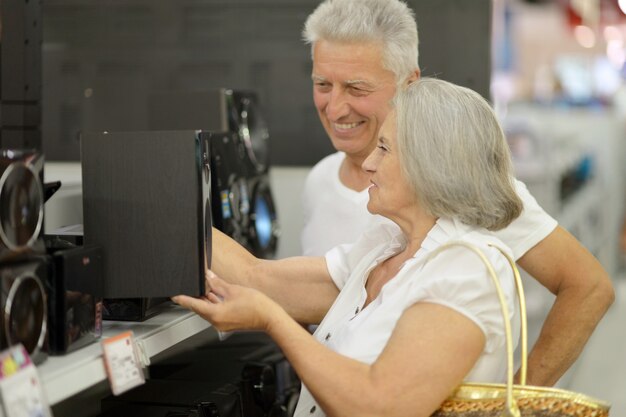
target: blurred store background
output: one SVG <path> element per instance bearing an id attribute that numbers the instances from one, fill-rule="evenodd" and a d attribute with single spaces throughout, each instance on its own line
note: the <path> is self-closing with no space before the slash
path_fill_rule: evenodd
<path id="1" fill-rule="evenodd" d="M 626 313 L 626 291 L 623 248 L 620 244 L 624 217 L 625 181 L 624 163 L 625 159 L 626 97 L 625 76 L 626 0 L 577 0 L 529 1 L 495 0 L 493 4 L 492 66 L 491 90 L 494 105 L 506 127 L 518 177 L 525 182 L 540 204 L 583 243 L 601 262 L 612 277 L 616 288 L 616 301 L 600 324 L 579 360 L 558 384 L 609 400 L 613 403 L 612 416 L 626 416 L 626 400 L 622 393 L 626 387 L 626 330 L 622 323 Z M 526 278 L 531 330 L 537 331 L 550 303 L 551 296 Z"/>

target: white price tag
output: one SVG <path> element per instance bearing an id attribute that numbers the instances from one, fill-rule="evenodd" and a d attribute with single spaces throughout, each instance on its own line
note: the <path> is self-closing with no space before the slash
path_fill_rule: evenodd
<path id="1" fill-rule="evenodd" d="M 12 347 L 0 353 L 0 395 L 4 412 L 7 417 L 52 417 L 50 409 L 45 398 L 44 392 L 35 367 L 24 347 L 20 344 Z"/>
<path id="2" fill-rule="evenodd" d="M 128 390 L 145 382 L 145 378 L 137 353 L 131 330 L 117 335 L 109 338 L 102 341 L 103 350 L 105 365 L 113 394 L 118 395 Z"/>

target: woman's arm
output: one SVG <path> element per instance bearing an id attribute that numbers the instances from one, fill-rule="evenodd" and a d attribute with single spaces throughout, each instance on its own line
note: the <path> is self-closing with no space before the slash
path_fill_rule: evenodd
<path id="1" fill-rule="evenodd" d="M 265 294 L 282 306 L 288 314 L 300 323 L 319 323 L 333 303 L 339 292 L 332 280 L 327 268 L 325 259 L 321 257 L 296 257 L 279 260 L 262 260 L 255 257 L 231 238 L 214 228 L 213 230 L 211 270 L 219 276 L 229 282 L 257 289 Z"/>
<path id="2" fill-rule="evenodd" d="M 397 325 L 387 345 L 375 363 L 368 365 L 335 353 L 311 338 L 285 315 L 275 315 L 267 331 L 279 345 L 311 393 L 329 416 L 430 416 L 472 368 L 483 350 L 485 339 L 483 333 L 474 322 L 452 309 L 437 304 L 419 303 L 406 310 Z"/>
<path id="3" fill-rule="evenodd" d="M 211 278 L 210 284 L 213 291 L 206 300 L 176 296 L 175 301 L 203 316 L 220 330 L 247 329 L 264 330 L 277 342 L 302 380 L 329 416 L 430 416 L 471 369 L 483 350 L 485 338 L 478 326 L 465 316 L 447 307 L 430 303 L 417 303 L 403 313 L 387 345 L 376 362 L 370 365 L 348 358 L 332 351 L 317 341 L 279 306 L 259 292 L 243 287 L 228 284 L 216 278 Z"/>

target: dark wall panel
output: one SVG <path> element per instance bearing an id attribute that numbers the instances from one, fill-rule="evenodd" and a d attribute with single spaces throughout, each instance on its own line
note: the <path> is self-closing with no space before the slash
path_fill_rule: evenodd
<path id="1" fill-rule="evenodd" d="M 41 54 L 42 31 L 41 6 L 41 0 L 2 0 L 0 4 L 0 146 L 4 148 L 41 148 L 41 97 L 42 93 Z"/>
<path id="2" fill-rule="evenodd" d="M 43 7 L 44 33 L 43 62 L 43 146 L 48 160 L 79 160 L 78 130 L 141 130 L 149 128 L 148 100 L 152 90 L 206 90 L 222 87 L 257 90 L 271 135 L 272 163 L 276 165 L 311 165 L 333 150 L 317 118 L 312 99 L 310 75 L 310 47 L 301 41 L 301 29 L 307 16 L 317 5 L 318 1 L 260 0 L 137 0 L 129 1 L 47 0 Z M 420 61 L 424 75 L 435 75 L 476 89 L 483 95 L 488 96 L 490 72 L 490 0 L 414 0 L 409 2 L 416 12 L 420 31 Z"/>

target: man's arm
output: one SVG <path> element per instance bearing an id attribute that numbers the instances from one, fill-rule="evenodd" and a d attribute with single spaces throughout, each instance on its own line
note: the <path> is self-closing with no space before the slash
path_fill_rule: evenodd
<path id="1" fill-rule="evenodd" d="M 555 301 L 545 321 L 538 339 L 528 356 L 527 384 L 553 386 L 558 380 L 576 360 L 596 326 L 614 300 L 614 292 L 610 277 L 594 256 L 563 228 L 558 226 L 555 230 L 518 260 L 520 266 L 556 296 Z"/>

